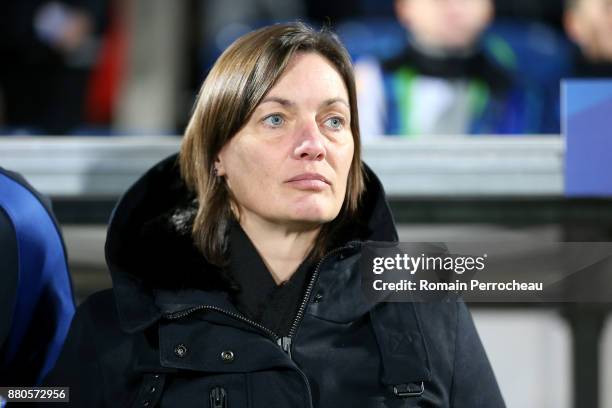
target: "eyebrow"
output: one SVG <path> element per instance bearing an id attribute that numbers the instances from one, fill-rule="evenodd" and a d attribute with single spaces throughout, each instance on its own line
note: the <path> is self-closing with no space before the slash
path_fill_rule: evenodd
<path id="1" fill-rule="evenodd" d="M 344 104 L 350 111 L 350 106 L 348 102 L 344 99 L 340 97 L 336 97 L 338 98 L 334 98 L 328 99 L 321 104 L 327 106 L 334 104 L 335 103 L 339 103 Z"/>
<path id="2" fill-rule="evenodd" d="M 277 103 L 281 105 L 286 107 L 290 107 L 295 105 L 295 103 L 287 99 L 278 97 L 265 97 L 260 103 L 260 105 L 266 103 Z"/>
<path id="3" fill-rule="evenodd" d="M 294 107 L 296 103 L 284 98 L 278 97 L 271 96 L 273 97 L 267 97 L 263 99 L 260 103 L 260 105 L 266 103 L 277 103 L 285 107 Z M 331 105 L 335 103 L 339 103 L 343 104 L 350 109 L 349 103 L 343 98 L 338 97 L 336 98 L 331 98 L 324 101 L 319 105 L 323 106 L 327 106 Z"/>

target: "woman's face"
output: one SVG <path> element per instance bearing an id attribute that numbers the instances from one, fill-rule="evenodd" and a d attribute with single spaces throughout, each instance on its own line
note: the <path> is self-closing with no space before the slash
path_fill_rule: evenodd
<path id="1" fill-rule="evenodd" d="M 348 93 L 341 77 L 330 62 L 319 54 L 305 52 L 296 54 L 277 83 L 262 100 L 246 124 L 221 150 L 215 164 L 219 175 L 225 177 L 242 217 L 258 218 L 264 221 L 289 225 L 320 224 L 333 220 L 339 214 L 345 195 L 348 175 L 354 150 Z"/>

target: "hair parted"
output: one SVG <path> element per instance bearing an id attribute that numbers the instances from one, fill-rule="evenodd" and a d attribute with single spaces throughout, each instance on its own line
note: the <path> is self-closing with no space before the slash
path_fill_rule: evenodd
<path id="1" fill-rule="evenodd" d="M 346 194 L 342 208 L 337 218 L 324 226 L 315 244 L 313 256 L 322 256 L 332 233 L 342 224 L 350 220 L 357 210 L 360 197 L 364 189 L 355 83 L 349 54 L 334 34 L 327 29 L 315 30 L 301 22 L 294 22 L 269 26 L 249 33 L 239 38 L 226 49 L 216 62 L 202 85 L 191 117 L 185 132 L 179 156 L 181 174 L 188 187 L 198 195 L 198 210 L 193 225 L 192 236 L 197 247 L 211 264 L 220 266 L 225 263 L 226 231 L 228 223 L 233 216 L 231 208 L 231 193 L 227 187 L 224 178 L 216 176 L 214 164 L 218 153 L 247 122 L 259 103 L 280 78 L 292 57 L 298 52 L 312 52 L 320 54 L 331 62 L 343 80 L 348 92 L 351 117 L 350 125 L 354 141 L 354 153 L 348 176 Z"/>

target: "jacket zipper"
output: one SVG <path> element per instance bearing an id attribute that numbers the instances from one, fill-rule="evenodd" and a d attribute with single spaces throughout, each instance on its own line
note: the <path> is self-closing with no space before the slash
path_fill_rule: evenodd
<path id="1" fill-rule="evenodd" d="M 165 318 L 172 320 L 180 319 L 190 314 L 200 310 L 213 310 L 219 312 L 248 324 L 259 329 L 275 341 L 288 356 L 292 360 L 291 352 L 292 340 L 303 317 L 311 294 L 317 281 L 321 266 L 325 260 L 334 254 L 349 248 L 352 248 L 354 244 L 359 244 L 359 241 L 350 241 L 345 246 L 336 248 L 328 252 L 320 259 L 310 280 L 299 308 L 291 327 L 288 336 L 279 337 L 276 333 L 262 325 L 244 316 L 215 306 L 205 305 L 196 306 L 186 310 L 165 315 Z M 311 389 L 308 378 L 302 370 L 296 367 L 296 371 L 300 374 L 306 386 L 309 404 L 312 408 Z"/>
<path id="2" fill-rule="evenodd" d="M 325 254 L 319 261 L 307 287 L 303 298 L 287 337 L 288 339 L 288 346 L 290 349 L 291 343 L 291 339 L 295 336 L 298 327 L 303 317 L 312 292 L 317 282 L 321 267 L 324 261 L 331 256 L 337 253 L 352 247 L 354 245 L 359 243 L 359 241 L 350 241 L 345 246 L 336 248 Z"/>
<path id="3" fill-rule="evenodd" d="M 292 340 L 296 333 L 300 323 L 303 318 L 309 300 L 318 278 L 322 264 L 331 256 L 337 253 L 352 247 L 360 241 L 350 241 L 344 246 L 333 249 L 324 255 L 319 261 L 308 284 L 297 313 L 294 319 L 287 336 L 280 336 L 271 330 L 260 324 L 240 314 L 229 311 L 215 306 L 205 305 L 199 305 L 182 311 L 171 313 L 164 316 L 168 319 L 173 320 L 179 319 L 200 310 L 213 310 L 219 312 L 255 327 L 264 332 L 269 337 L 275 341 L 286 354 L 291 358 L 292 354 L 291 350 Z"/>

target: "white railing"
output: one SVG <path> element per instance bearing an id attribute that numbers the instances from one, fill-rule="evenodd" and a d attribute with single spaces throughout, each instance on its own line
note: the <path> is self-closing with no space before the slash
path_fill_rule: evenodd
<path id="1" fill-rule="evenodd" d="M 381 179 L 389 196 L 395 197 L 442 196 L 561 196 L 563 191 L 563 167 L 564 145 L 561 137 L 520 136 L 516 137 L 464 137 L 406 140 L 389 139 L 364 144 L 363 157 Z M 41 192 L 54 196 L 118 196 L 148 168 L 159 160 L 177 151 L 180 144 L 180 137 L 0 137 L 0 166 L 21 173 Z"/>

